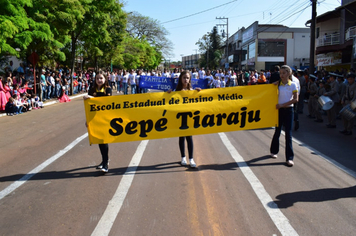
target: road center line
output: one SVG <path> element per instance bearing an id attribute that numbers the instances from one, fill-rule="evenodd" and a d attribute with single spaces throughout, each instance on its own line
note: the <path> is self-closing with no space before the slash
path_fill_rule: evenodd
<path id="1" fill-rule="evenodd" d="M 93 232 L 91 236 L 105 235 L 109 235 L 110 231 L 121 208 L 125 199 L 134 177 L 136 171 L 139 164 L 141 160 L 146 147 L 148 143 L 148 140 L 143 140 L 139 145 L 125 173 L 122 178 L 118 187 L 113 197 L 110 201 L 104 213 Z"/>
<path id="2" fill-rule="evenodd" d="M 282 235 L 291 236 L 298 234 L 291 225 L 289 221 L 274 202 L 270 196 L 267 192 L 262 184 L 249 167 L 242 157 L 231 143 L 225 133 L 219 133 L 222 142 L 226 147 L 244 175 L 250 184 L 252 188 L 261 202 L 263 206 Z"/>
<path id="3" fill-rule="evenodd" d="M 55 161 L 66 153 L 70 150 L 85 138 L 89 135 L 86 132 L 85 134 L 79 137 L 62 150 L 61 150 L 56 154 L 48 159 L 25 175 L 20 179 L 16 181 L 10 185 L 0 192 L 0 200 L 2 199 L 11 193 L 22 185 L 28 180 L 32 178 L 33 176 L 41 171 Z"/>

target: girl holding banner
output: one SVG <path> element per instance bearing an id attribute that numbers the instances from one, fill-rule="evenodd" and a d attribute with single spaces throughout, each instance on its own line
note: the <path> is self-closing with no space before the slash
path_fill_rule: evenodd
<path id="1" fill-rule="evenodd" d="M 189 162 L 191 167 L 194 168 L 196 167 L 196 164 L 193 158 L 193 141 L 192 136 L 186 136 L 184 137 L 179 137 L 179 146 L 181 154 L 181 165 L 185 166 L 187 165 L 187 161 L 185 155 L 185 140 L 187 140 L 188 151 L 189 157 Z M 180 73 L 177 86 L 175 90 L 176 91 L 189 90 L 193 90 L 193 88 L 191 84 L 191 76 L 189 71 L 182 71 L 184 72 Z M 198 88 L 194 88 L 198 91 L 202 89 L 197 87 Z M 172 90 L 167 91 L 170 93 L 171 91 Z"/>
<path id="2" fill-rule="evenodd" d="M 279 139 L 281 132 L 282 126 L 286 127 L 285 128 L 285 143 L 286 148 L 285 152 L 286 160 L 287 165 L 291 167 L 294 165 L 293 159 L 294 155 L 292 144 L 292 135 L 293 113 L 293 104 L 298 102 L 298 91 L 297 86 L 292 80 L 292 70 L 289 66 L 285 65 L 280 68 L 280 81 L 274 83 L 278 86 L 278 103 L 276 107 L 279 113 L 279 122 L 278 127 L 275 128 L 275 132 L 271 143 L 270 150 L 272 158 L 276 158 L 279 151 Z"/>
<path id="3" fill-rule="evenodd" d="M 106 79 L 103 72 L 99 70 L 99 72 L 96 76 L 94 86 L 89 90 L 88 95 L 83 96 L 84 100 L 93 98 L 94 97 L 110 96 L 112 95 L 112 91 L 110 86 L 109 85 L 108 79 Z M 108 156 L 109 148 L 108 144 L 99 144 L 99 148 L 102 156 L 102 161 L 97 167 L 97 169 L 101 169 L 102 172 L 108 172 L 108 161 L 109 157 Z M 87 122 L 86 125 L 87 127 Z"/>

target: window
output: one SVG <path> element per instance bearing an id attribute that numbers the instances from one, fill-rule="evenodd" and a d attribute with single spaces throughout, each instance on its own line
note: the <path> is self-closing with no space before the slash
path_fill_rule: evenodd
<path id="1" fill-rule="evenodd" d="M 256 43 L 254 42 L 253 44 L 252 42 L 249 46 L 248 57 L 249 59 L 254 58 L 255 58 L 256 47 Z"/>
<path id="2" fill-rule="evenodd" d="M 243 61 L 247 60 L 247 46 L 248 45 L 242 47 L 242 61 Z"/>
<path id="3" fill-rule="evenodd" d="M 258 56 L 263 57 L 284 57 L 285 55 L 285 41 L 271 41 L 259 40 L 258 47 Z"/>

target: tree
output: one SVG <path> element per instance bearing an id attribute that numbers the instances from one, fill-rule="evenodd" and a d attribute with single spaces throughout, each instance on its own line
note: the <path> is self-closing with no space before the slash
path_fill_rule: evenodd
<path id="1" fill-rule="evenodd" d="M 199 46 L 198 47 L 201 54 L 205 54 L 205 57 L 201 57 L 199 60 L 200 67 L 206 66 L 204 67 L 208 68 L 212 68 L 209 65 L 209 55 L 211 51 L 212 44 L 210 38 L 210 33 L 206 33 L 208 34 L 203 35 L 203 37 L 195 44 Z"/>
<path id="2" fill-rule="evenodd" d="M 71 38 L 70 47 L 68 50 L 71 54 L 71 61 L 70 66 L 72 73 L 75 68 L 76 52 L 78 44 L 87 46 L 88 50 L 91 52 L 86 55 L 92 55 L 95 65 L 97 65 L 98 56 L 99 57 L 104 55 L 104 48 L 111 50 L 112 42 L 114 41 L 110 32 L 113 28 L 114 24 L 125 18 L 124 13 L 122 10 L 122 4 L 115 0 L 66 0 L 58 0 L 63 2 L 63 6 L 67 9 L 68 16 L 72 16 L 68 19 L 69 29 L 68 34 Z M 126 23 L 118 24 L 122 32 L 124 31 L 124 27 L 120 27 Z M 75 7 L 71 6 L 75 3 Z M 73 88 L 72 82 L 71 87 Z"/>
<path id="3" fill-rule="evenodd" d="M 148 17 L 140 14 L 136 12 L 131 12 L 128 16 L 127 30 L 130 36 L 134 38 L 147 40 L 149 44 L 155 48 L 166 58 L 172 57 L 173 43 L 167 38 L 168 32 L 158 21 Z"/>
<path id="4" fill-rule="evenodd" d="M 221 37 L 218 33 L 217 27 L 214 27 L 211 34 L 210 38 L 211 42 L 211 52 L 209 52 L 209 61 L 211 57 L 211 60 L 212 64 L 210 65 L 214 66 L 211 68 L 215 68 L 219 67 L 221 58 L 222 57 L 222 53 L 221 49 L 222 45 L 222 41 Z"/>
<path id="5" fill-rule="evenodd" d="M 37 49 L 41 49 L 49 51 L 53 54 L 57 54 L 62 60 L 64 54 L 60 53 L 60 48 L 64 45 L 56 39 L 53 33 L 47 17 L 48 15 L 46 9 L 51 8 L 45 0 L 41 5 L 39 1 L 23 0 L 12 0 L 8 1 L 4 0 L 0 0 L 0 52 L 3 56 L 7 54 L 26 57 Z M 40 53 L 40 60 L 41 62 L 46 60 L 44 53 Z M 17 47 L 21 50 L 16 50 Z"/>
<path id="6" fill-rule="evenodd" d="M 123 42 L 124 51 L 123 54 L 123 64 L 125 68 L 132 69 L 142 68 L 153 69 L 157 67 L 160 63 L 162 59 L 160 52 L 149 44 L 146 40 L 142 39 L 135 38 L 127 36 Z"/>
<path id="7" fill-rule="evenodd" d="M 37 52 L 39 56 L 39 63 L 44 66 L 56 66 L 57 62 L 66 60 L 66 55 L 61 49 L 68 43 L 70 42 L 70 37 L 67 35 L 71 26 L 71 20 L 73 17 L 69 9 L 78 7 L 78 0 L 74 0 L 66 2 L 62 0 L 45 1 L 37 0 L 33 0 L 33 6 L 26 8 L 27 15 L 34 21 L 44 25 L 48 25 L 48 31 L 43 34 L 39 34 L 33 38 L 27 49 L 23 52 L 23 56 L 26 57 L 33 52 Z M 36 33 L 40 27 L 31 25 L 29 31 Z"/>
<path id="8" fill-rule="evenodd" d="M 24 8 L 26 6 L 32 6 L 31 0 L 14 0 L 10 1 L 4 0 L 0 0 L 0 6 L 1 4 L 0 13 L 0 54 L 3 55 L 10 54 L 18 56 L 19 54 L 15 49 L 16 46 L 14 42 L 17 42 L 18 46 L 26 47 L 30 42 L 29 38 L 24 42 L 22 44 L 17 36 L 26 30 L 29 29 L 29 23 L 30 19 L 27 16 L 26 12 Z"/>
<path id="9" fill-rule="evenodd" d="M 205 54 L 205 57 L 202 57 L 200 63 L 202 65 L 206 64 L 206 67 L 213 69 L 219 67 L 222 54 L 221 51 L 222 42 L 221 41 L 221 36 L 218 34 L 217 27 L 214 27 L 211 33 L 204 34 L 203 37 L 195 44 L 199 46 L 199 51 L 204 54 Z"/>

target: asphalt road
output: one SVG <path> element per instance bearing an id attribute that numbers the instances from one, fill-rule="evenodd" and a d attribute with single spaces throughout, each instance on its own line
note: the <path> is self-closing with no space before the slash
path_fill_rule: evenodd
<path id="1" fill-rule="evenodd" d="M 295 166 L 291 168 L 284 165 L 284 139 L 281 135 L 281 152 L 276 160 L 269 157 L 269 147 L 274 129 L 253 130 L 194 136 L 194 153 L 198 168 L 181 167 L 177 138 L 109 144 L 110 167 L 108 173 L 104 175 L 94 168 L 102 160 L 97 145 L 90 146 L 86 134 L 83 100 L 78 98 L 66 104 L 56 104 L 18 116 L 1 118 L 0 150 L 0 235 L 185 235 L 356 235 L 356 171 L 355 138 L 339 134 L 337 129 L 329 129 L 306 118 L 305 114 L 300 117 L 301 127 L 294 135 Z"/>

